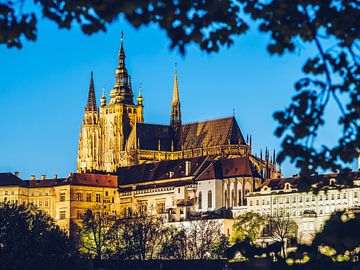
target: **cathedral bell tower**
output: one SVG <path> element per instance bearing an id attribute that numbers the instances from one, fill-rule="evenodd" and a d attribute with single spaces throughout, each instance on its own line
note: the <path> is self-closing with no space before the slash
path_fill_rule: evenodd
<path id="1" fill-rule="evenodd" d="M 178 132 L 180 128 L 181 124 L 181 114 L 180 103 L 179 94 L 178 83 L 177 68 L 175 68 L 174 75 L 173 97 L 172 101 L 171 112 L 171 118 L 170 125 L 174 133 Z"/>
<path id="2" fill-rule="evenodd" d="M 84 117 L 81 128 L 78 152 L 78 165 L 77 167 L 79 172 L 84 172 L 98 170 L 100 165 L 99 157 L 100 147 L 100 143 L 99 114 L 96 102 L 95 91 L 94 85 L 93 72 L 91 74 L 89 89 L 87 104 L 84 111 Z"/>
<path id="3" fill-rule="evenodd" d="M 116 70 L 115 77 L 115 85 L 110 94 L 111 99 L 110 104 L 120 103 L 134 105 L 133 98 L 134 96 L 132 90 L 131 79 L 126 68 L 125 61 L 126 56 L 125 53 L 123 43 L 123 33 L 121 33 L 121 44 L 120 49 L 118 55 L 118 66 Z"/>

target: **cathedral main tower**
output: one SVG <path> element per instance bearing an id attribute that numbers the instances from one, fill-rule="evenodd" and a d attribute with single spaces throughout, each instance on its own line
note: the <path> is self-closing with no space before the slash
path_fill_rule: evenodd
<path id="1" fill-rule="evenodd" d="M 110 100 L 108 104 L 104 92 L 101 98 L 101 103 L 98 109 L 96 105 L 93 75 L 91 76 L 87 107 L 85 109 L 80 135 L 77 166 L 79 172 L 98 171 L 104 171 L 111 172 L 115 171 L 118 167 L 128 165 L 131 158 L 125 148 L 126 142 L 132 129 L 136 124 L 144 122 L 143 113 L 143 99 L 140 93 L 137 99 L 138 104 L 134 104 L 131 78 L 128 73 L 125 62 L 126 55 L 125 54 L 122 33 L 120 49 L 118 55 L 118 65 L 115 74 L 115 84 L 110 93 Z"/>

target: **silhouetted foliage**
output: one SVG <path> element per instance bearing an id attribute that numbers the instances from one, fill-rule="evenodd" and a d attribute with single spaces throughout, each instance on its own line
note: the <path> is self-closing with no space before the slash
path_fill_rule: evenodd
<path id="1" fill-rule="evenodd" d="M 283 257 L 286 258 L 287 255 L 286 250 L 289 239 L 293 238 L 297 238 L 298 227 L 295 221 L 291 218 L 289 213 L 279 211 L 275 214 L 267 216 L 267 226 L 269 229 L 269 235 L 273 237 L 275 241 L 280 242 L 282 245 L 282 249 L 281 247 Z"/>
<path id="2" fill-rule="evenodd" d="M 259 237 L 263 234 L 263 231 L 267 224 L 267 221 L 265 217 L 257 213 L 253 212 L 245 212 L 237 217 L 235 222 L 233 226 L 233 231 L 231 235 L 230 240 L 233 244 L 239 242 L 245 241 L 249 241 L 252 243 Z"/>
<path id="3" fill-rule="evenodd" d="M 59 229 L 50 216 L 38 210 L 34 206 L 11 204 L 6 202 L 0 204 L 0 269 L 4 269 L 9 270 L 14 269 L 47 269 L 51 270 L 76 269 L 79 263 L 75 246 L 73 242 L 68 237 L 65 232 Z"/>
<path id="4" fill-rule="evenodd" d="M 112 250 L 111 255 L 112 257 L 124 259 L 139 259 L 141 260 L 157 258 L 163 244 L 168 237 L 168 228 L 164 225 L 164 221 L 160 216 L 150 215 L 148 212 L 139 210 L 132 212 L 131 216 L 125 217 L 118 217 L 116 221 L 109 232 L 109 236 L 111 240 L 109 244 L 109 250 Z"/>
<path id="5" fill-rule="evenodd" d="M 178 228 L 174 226 L 169 226 L 166 231 L 166 238 L 161 248 L 160 252 L 159 257 L 165 259 L 186 259 L 187 257 L 187 243 L 186 230 L 183 228 Z"/>
<path id="6" fill-rule="evenodd" d="M 108 249 L 110 241 L 111 241 L 109 233 L 110 228 L 112 227 L 115 221 L 115 217 L 107 213 L 100 207 L 92 209 L 88 209 L 85 213 L 82 220 L 80 228 L 80 237 L 77 239 L 81 242 L 79 244 L 81 252 L 94 256 L 98 259 L 101 259 L 107 256 Z"/>
<path id="7" fill-rule="evenodd" d="M 226 235 L 222 234 L 221 234 L 219 239 L 217 242 L 213 243 L 211 250 L 211 257 L 217 259 L 222 259 L 227 257 L 226 251 L 228 250 L 230 246 L 229 239 Z"/>

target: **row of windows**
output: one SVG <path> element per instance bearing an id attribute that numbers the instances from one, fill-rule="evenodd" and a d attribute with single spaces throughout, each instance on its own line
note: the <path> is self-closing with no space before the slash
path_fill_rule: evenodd
<path id="1" fill-rule="evenodd" d="M 297 197 L 293 195 L 291 200 L 290 201 L 290 197 L 281 198 L 273 198 L 273 204 L 291 203 L 289 202 L 296 203 L 297 201 Z M 315 202 L 316 200 L 316 196 L 314 195 L 310 195 L 312 196 L 303 196 L 305 197 L 300 196 L 298 199 L 298 203 L 302 203 L 304 198 L 305 202 L 310 202 L 311 197 L 311 201 Z M 340 193 L 336 194 L 332 193 L 330 198 L 332 199 L 330 200 L 341 199 L 347 199 L 347 193 L 343 193 L 342 197 Z M 323 195 L 319 195 L 319 201 L 325 201 L 329 200 L 329 194 L 325 194 Z M 269 205 L 270 201 L 268 200 L 263 199 L 262 201 L 262 205 Z M 358 193 L 354 191 L 354 198 L 358 198 Z M 260 205 L 260 200 L 256 200 L 255 203 L 256 205 Z M 252 206 L 254 202 L 250 201 L 250 206 Z"/>
<path id="2" fill-rule="evenodd" d="M 207 195 L 208 197 L 208 201 L 207 199 L 208 204 L 207 208 L 210 209 L 213 207 L 212 198 L 212 192 L 213 191 L 209 190 Z M 202 208 L 202 192 L 200 191 L 198 195 L 198 209 L 201 210 Z"/>

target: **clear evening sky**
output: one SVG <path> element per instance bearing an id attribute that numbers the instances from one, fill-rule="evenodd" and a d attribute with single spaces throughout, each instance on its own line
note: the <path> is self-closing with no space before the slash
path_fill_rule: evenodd
<path id="1" fill-rule="evenodd" d="M 254 27 L 248 34 L 238 37 L 232 48 L 223 48 L 220 52 L 209 55 L 195 47 L 189 47 L 184 58 L 178 52 L 169 50 L 170 42 L 165 33 L 153 25 L 137 30 L 121 19 L 109 27 L 107 33 L 100 33 L 90 36 L 84 35 L 76 26 L 70 30 L 59 30 L 54 23 L 47 21 L 39 21 L 38 38 L 36 42 L 24 42 L 23 49 L 8 49 L 3 44 L 0 48 L 0 121 L 1 125 L 0 140 L 0 172 L 19 171 L 22 178 L 28 179 L 32 173 L 38 177 L 42 174 L 65 176 L 76 170 L 76 163 L 79 132 L 88 91 L 90 72 L 94 72 L 95 88 L 98 102 L 105 85 L 107 97 L 113 85 L 121 30 L 125 35 L 126 64 L 132 79 L 135 97 L 140 83 L 142 84 L 145 110 L 144 114 L 146 123 L 169 123 L 170 109 L 172 94 L 174 62 L 178 67 L 180 96 L 183 122 L 191 122 L 233 115 L 233 108 L 240 127 L 245 137 L 251 133 L 253 140 L 253 151 L 257 153 L 266 147 L 279 149 L 280 141 L 273 135 L 277 124 L 273 118 L 273 112 L 287 106 L 294 92 L 293 87 L 295 81 L 302 76 L 301 68 L 306 56 L 313 52 L 308 48 L 284 57 L 272 56 L 266 51 L 268 36 L 258 33 Z M 329 125 L 321 138 L 321 143 L 334 142 L 337 138 L 338 132 L 335 126 L 335 109 L 330 109 L 329 114 Z M 285 175 L 296 173 L 296 169 L 289 163 L 285 163 L 282 168 Z"/>

